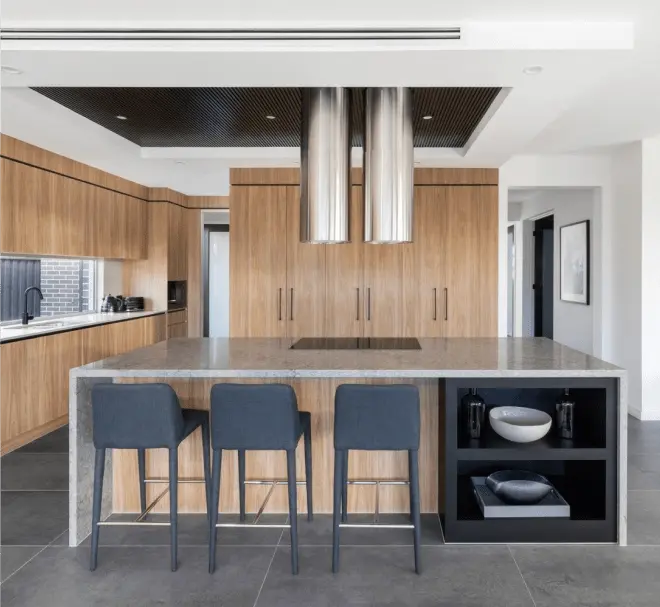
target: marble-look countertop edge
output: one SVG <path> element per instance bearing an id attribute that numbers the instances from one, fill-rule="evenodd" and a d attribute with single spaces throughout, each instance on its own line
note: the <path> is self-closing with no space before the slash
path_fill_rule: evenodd
<path id="1" fill-rule="evenodd" d="M 89 314 L 100 317 L 90 321 L 75 322 L 74 317 L 53 318 L 52 322 L 65 321 L 72 324 L 67 324 L 63 326 L 45 328 L 42 330 L 35 330 L 25 334 L 9 335 L 0 338 L 0 344 L 9 343 L 31 339 L 49 335 L 74 331 L 103 325 L 129 321 L 164 314 L 168 311 L 166 310 L 157 310 L 153 311 L 128 312 L 110 313 L 95 313 Z M 0 327 L 0 334 L 2 329 L 7 327 Z M 39 319 L 45 321 L 45 317 Z"/>
<path id="2" fill-rule="evenodd" d="M 626 378 L 626 371 L 618 369 L 604 370 L 479 370 L 448 370 L 380 369 L 316 369 L 312 370 L 300 369 L 283 369 L 199 370 L 145 369 L 95 369 L 73 368 L 70 377 L 90 378 L 109 377 L 159 378 L 214 379 L 239 378 L 310 378 L 326 379 L 339 378 L 445 378 L 449 379 L 456 378 Z"/>

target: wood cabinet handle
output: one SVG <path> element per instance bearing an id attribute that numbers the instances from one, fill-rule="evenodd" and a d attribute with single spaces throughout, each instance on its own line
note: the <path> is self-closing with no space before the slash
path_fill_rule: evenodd
<path id="1" fill-rule="evenodd" d="M 360 291 L 359 287 L 357 288 L 356 289 L 356 296 L 357 294 L 356 301 L 356 320 L 359 321 L 360 319 Z"/>
<path id="2" fill-rule="evenodd" d="M 433 320 L 436 321 L 437 319 L 437 288 L 433 288 L 434 307 L 433 310 Z"/>
<path id="3" fill-rule="evenodd" d="M 444 320 L 447 321 L 448 319 L 448 288 L 444 287 L 444 295 L 445 315 Z"/>
<path id="4" fill-rule="evenodd" d="M 370 321 L 371 319 L 371 291 L 370 286 L 367 290 L 367 320 Z"/>
<path id="5" fill-rule="evenodd" d="M 282 288 L 279 288 L 278 305 L 278 320 L 282 322 Z"/>
<path id="6" fill-rule="evenodd" d="M 293 321 L 294 319 L 293 308 L 294 290 L 292 287 L 290 290 L 290 320 Z"/>

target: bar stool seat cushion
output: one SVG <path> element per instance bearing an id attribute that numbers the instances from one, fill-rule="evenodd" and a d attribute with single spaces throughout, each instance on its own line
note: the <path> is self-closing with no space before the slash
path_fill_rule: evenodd
<path id="1" fill-rule="evenodd" d="M 294 450 L 306 426 L 311 423 L 309 413 L 299 413 L 295 392 L 291 386 L 280 384 L 240 384 L 222 383 L 213 386 L 211 392 L 211 437 L 213 449 L 242 450 Z"/>
<path id="2" fill-rule="evenodd" d="M 336 450 L 414 450 L 419 448 L 420 438 L 420 416 L 419 393 L 417 387 L 407 384 L 389 385 L 342 384 L 336 389 L 335 405 L 334 444 Z"/>
<path id="3" fill-rule="evenodd" d="M 182 410 L 177 396 L 171 385 L 158 383 L 150 384 L 114 384 L 108 383 L 94 385 L 92 393 L 93 427 L 93 441 L 96 448 L 127 449 L 177 448 L 182 441 L 208 418 L 208 412 L 187 409 Z"/>

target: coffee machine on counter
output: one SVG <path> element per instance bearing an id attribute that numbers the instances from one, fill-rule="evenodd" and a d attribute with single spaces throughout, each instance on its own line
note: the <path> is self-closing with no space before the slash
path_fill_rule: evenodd
<path id="1" fill-rule="evenodd" d="M 101 306 L 101 313 L 131 312 L 144 311 L 144 298 L 135 296 L 125 297 L 121 295 L 113 296 L 109 294 L 103 298 Z"/>

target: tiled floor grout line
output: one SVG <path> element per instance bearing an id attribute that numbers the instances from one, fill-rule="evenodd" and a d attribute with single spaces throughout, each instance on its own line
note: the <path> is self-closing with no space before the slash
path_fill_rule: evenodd
<path id="1" fill-rule="evenodd" d="M 68 528 L 60 534 L 47 545 L 40 550 L 29 559 L 8 577 L 0 583 L 0 587 L 2 585 L 10 579 L 17 573 L 43 552 L 49 547 L 50 547 L 60 538 L 66 533 L 68 532 Z"/>
<path id="2" fill-rule="evenodd" d="M 521 571 L 521 570 L 509 545 L 506 546 L 512 559 L 519 573 L 525 587 L 529 595 L 531 600 L 534 607 L 537 607 L 537 605 L 529 587 Z"/>
<path id="3" fill-rule="evenodd" d="M 256 607 L 268 575 L 273 562 L 276 555 L 284 534 L 285 528 L 283 528 L 281 532 L 280 537 L 278 543 L 275 547 L 274 551 L 263 579 L 255 600 L 253 607 Z M 289 521 L 289 517 L 287 517 L 287 522 Z"/>

